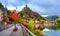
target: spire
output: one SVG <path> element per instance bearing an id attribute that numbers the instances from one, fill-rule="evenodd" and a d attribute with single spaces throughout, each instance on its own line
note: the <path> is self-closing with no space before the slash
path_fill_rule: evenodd
<path id="1" fill-rule="evenodd" d="M 26 8 L 28 8 L 27 4 L 26 3 Z"/>
<path id="2" fill-rule="evenodd" d="M 29 8 L 27 4 L 26 4 L 24 8 L 26 10 L 30 9 Z"/>
<path id="3" fill-rule="evenodd" d="M 22 9 L 27 12 L 28 11 L 30 11 L 30 9 L 27 4 L 26 4 L 24 8 Z"/>

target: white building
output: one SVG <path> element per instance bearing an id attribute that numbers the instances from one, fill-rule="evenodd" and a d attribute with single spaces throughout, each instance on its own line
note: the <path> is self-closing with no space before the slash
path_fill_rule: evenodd
<path id="1" fill-rule="evenodd" d="M 0 23 L 3 19 L 3 12 L 0 8 Z"/>

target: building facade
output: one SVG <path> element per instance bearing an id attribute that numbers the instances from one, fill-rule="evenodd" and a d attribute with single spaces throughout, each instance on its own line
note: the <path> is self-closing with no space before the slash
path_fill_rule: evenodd
<path id="1" fill-rule="evenodd" d="M 3 19 L 3 12 L 0 8 L 0 23 Z"/>

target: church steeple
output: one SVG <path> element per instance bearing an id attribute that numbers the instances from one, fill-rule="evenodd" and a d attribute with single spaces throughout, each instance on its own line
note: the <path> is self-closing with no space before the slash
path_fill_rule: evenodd
<path id="1" fill-rule="evenodd" d="M 28 8 L 27 4 L 26 3 L 26 8 Z"/>
<path id="2" fill-rule="evenodd" d="M 26 4 L 24 8 L 24 10 L 30 10 L 30 9 L 27 4 Z"/>
<path id="3" fill-rule="evenodd" d="M 28 7 L 27 3 L 24 8 L 21 10 L 24 12 L 30 12 L 32 10 Z"/>
<path id="4" fill-rule="evenodd" d="M 26 6 L 24 8 L 26 11 L 28 8 L 27 3 Z"/>

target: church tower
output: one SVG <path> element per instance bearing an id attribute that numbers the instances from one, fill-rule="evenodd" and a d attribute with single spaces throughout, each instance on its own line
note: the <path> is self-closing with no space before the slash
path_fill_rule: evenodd
<path id="1" fill-rule="evenodd" d="M 24 10 L 28 10 L 29 8 L 27 4 L 26 5 L 24 8 Z"/>
<path id="2" fill-rule="evenodd" d="M 30 12 L 32 10 L 28 7 L 27 3 L 24 8 L 23 7 L 22 12 Z"/>

